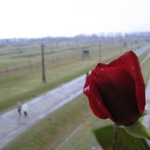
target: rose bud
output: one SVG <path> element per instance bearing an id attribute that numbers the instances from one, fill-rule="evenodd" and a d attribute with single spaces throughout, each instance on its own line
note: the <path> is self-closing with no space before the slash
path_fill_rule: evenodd
<path id="1" fill-rule="evenodd" d="M 132 51 L 128 51 L 123 55 L 116 59 L 108 63 L 109 64 L 98 63 L 94 70 L 92 70 L 90 74 L 87 75 L 86 80 L 83 91 L 86 96 L 87 96 L 89 100 L 89 104 L 94 114 L 98 117 L 102 119 L 106 119 L 108 118 L 112 120 L 115 124 L 127 126 L 135 122 L 140 118 L 144 111 L 145 105 L 145 86 L 143 77 L 141 71 L 140 64 L 138 58 L 134 52 Z"/>

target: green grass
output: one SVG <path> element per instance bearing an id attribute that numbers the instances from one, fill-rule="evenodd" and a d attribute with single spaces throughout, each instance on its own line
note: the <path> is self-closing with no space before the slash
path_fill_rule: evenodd
<path id="1" fill-rule="evenodd" d="M 53 58 L 49 63 L 54 62 L 50 65 L 46 63 L 46 76 L 47 82 L 45 85 L 42 81 L 42 74 L 41 67 L 39 68 L 34 68 L 26 71 L 20 74 L 18 71 L 10 76 L 5 76 L 7 77 L 0 78 L 0 82 L 1 86 L 0 93 L 1 97 L 0 98 L 0 113 L 13 107 L 16 106 L 16 103 L 18 100 L 22 102 L 25 101 L 31 100 L 34 96 L 35 95 L 39 95 L 50 90 L 59 86 L 64 83 L 69 81 L 79 76 L 84 74 L 95 67 L 99 60 L 99 56 L 98 54 L 99 50 L 97 46 L 98 45 L 93 45 L 90 49 L 90 58 L 88 58 L 82 59 L 81 54 L 82 53 L 75 52 L 69 51 L 69 58 L 65 58 L 67 57 L 68 57 L 68 50 L 64 50 L 61 47 L 61 50 L 56 50 L 60 52 L 49 56 Z M 38 47 L 28 46 L 27 48 L 25 47 L 20 48 L 22 52 L 18 54 L 16 48 L 12 49 L 12 53 L 14 49 L 15 53 L 12 55 L 18 56 L 18 58 L 14 59 L 8 55 L 9 56 L 3 56 L 7 58 L 0 60 L 0 65 L 5 60 L 10 68 L 12 63 L 13 65 L 13 61 L 16 61 L 17 65 L 22 65 L 22 64 L 25 60 L 21 57 L 22 53 L 28 54 L 31 49 L 31 52 L 29 53 L 33 53 L 37 54 Z M 106 62 L 120 55 L 120 48 L 117 42 L 113 44 L 103 45 L 101 51 L 101 60 L 102 62 Z M 45 55 L 47 63 L 49 55 Z M 125 47 L 123 50 L 122 48 L 122 53 L 126 51 Z M 2 53 L 6 52 L 5 51 L 0 52 Z M 73 54 L 77 53 L 77 56 Z M 65 57 L 63 59 L 59 59 L 63 57 Z M 35 60 L 34 56 L 32 59 Z M 5 48 L 5 49 L 7 53 L 7 49 Z M 63 53 L 60 51 L 64 51 L 64 53 Z M 3 58 L 2 55 L 1 58 Z M 9 49 L 8 50 L 10 53 Z"/>
<path id="2" fill-rule="evenodd" d="M 91 61 L 86 60 L 84 61 L 79 61 L 75 63 L 69 63 L 65 65 L 60 65 L 55 68 L 50 68 L 46 73 L 47 79 L 47 83 L 45 84 L 42 82 L 42 78 L 40 72 L 35 72 L 26 74 L 21 76 L 8 78 L 3 80 L 1 80 L 1 89 L 0 94 L 1 92 L 0 105 L 0 109 L 1 111 L 9 108 L 16 104 L 17 100 L 22 101 L 28 100 L 34 97 L 34 95 L 39 95 L 56 87 L 81 75 L 84 74 L 91 69 L 92 69 L 95 63 Z M 90 66 L 89 66 L 85 64 L 92 63 L 94 64 Z"/>
<path id="3" fill-rule="evenodd" d="M 88 102 L 85 96 L 81 95 L 73 101 L 68 103 L 57 111 L 51 114 L 47 117 L 35 125 L 31 128 L 25 133 L 20 136 L 20 137 L 7 147 L 2 150 L 6 150 L 33 150 L 42 150 L 40 149 L 48 150 L 52 150 L 62 142 L 64 138 L 65 138 L 71 134 L 74 129 L 82 123 L 84 123 L 90 116 L 91 118 L 91 113 L 90 109 L 88 105 Z"/>
<path id="4" fill-rule="evenodd" d="M 150 72 L 149 68 L 150 64 L 150 57 L 145 63 L 141 65 L 141 68 L 144 79 L 146 86 L 148 82 L 148 81 L 150 78 Z M 150 48 L 149 50 L 142 54 L 139 58 L 140 61 L 144 60 L 144 59 L 150 52 Z"/>

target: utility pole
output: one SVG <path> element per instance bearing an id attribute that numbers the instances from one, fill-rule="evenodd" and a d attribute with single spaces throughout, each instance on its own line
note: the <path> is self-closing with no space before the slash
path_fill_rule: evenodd
<path id="1" fill-rule="evenodd" d="M 41 50 L 42 54 L 41 52 L 42 60 L 42 79 L 45 84 L 46 82 L 46 78 L 45 69 L 45 65 L 44 52 L 44 44 L 41 44 Z"/>
<path id="2" fill-rule="evenodd" d="M 101 41 L 99 41 L 99 63 L 101 60 L 102 53 L 101 48 Z"/>

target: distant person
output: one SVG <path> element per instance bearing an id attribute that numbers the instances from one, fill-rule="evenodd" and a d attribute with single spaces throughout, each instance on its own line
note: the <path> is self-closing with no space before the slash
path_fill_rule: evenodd
<path id="1" fill-rule="evenodd" d="M 28 115 L 28 107 L 27 103 L 24 103 L 22 107 L 22 111 L 23 111 L 25 117 L 29 116 Z"/>
<path id="2" fill-rule="evenodd" d="M 21 117 L 21 113 L 22 105 L 18 100 L 17 104 L 18 112 Z"/>

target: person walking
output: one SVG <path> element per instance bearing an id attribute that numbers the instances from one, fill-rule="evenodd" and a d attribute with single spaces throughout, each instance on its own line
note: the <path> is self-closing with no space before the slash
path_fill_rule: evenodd
<path id="1" fill-rule="evenodd" d="M 17 105 L 17 107 L 19 115 L 21 116 L 21 111 L 22 105 L 18 100 Z"/>
<path id="2" fill-rule="evenodd" d="M 27 103 L 24 103 L 22 107 L 23 112 L 25 117 L 29 116 L 28 115 L 28 107 Z"/>

